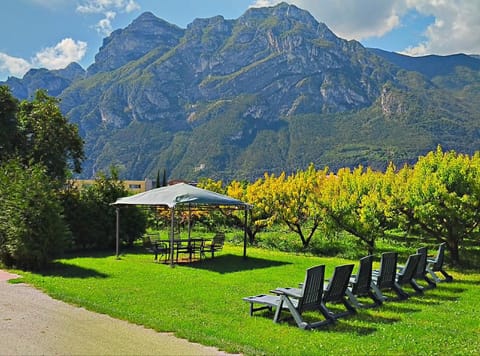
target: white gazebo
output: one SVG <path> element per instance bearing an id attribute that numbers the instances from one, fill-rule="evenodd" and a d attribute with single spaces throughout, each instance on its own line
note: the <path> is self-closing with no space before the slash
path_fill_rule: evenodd
<path id="1" fill-rule="evenodd" d="M 173 246 L 174 234 L 174 216 L 176 207 L 197 208 L 205 208 L 212 209 L 219 208 L 242 209 L 245 211 L 244 232 L 244 247 L 243 254 L 246 258 L 247 235 L 246 229 L 248 210 L 251 209 L 251 205 L 225 195 L 203 189 L 184 183 L 180 183 L 173 185 L 154 189 L 131 196 L 119 198 L 112 205 L 116 206 L 117 219 L 116 224 L 116 256 L 119 257 L 119 240 L 120 208 L 123 206 L 144 206 L 163 207 L 170 210 L 171 216 L 170 247 L 170 262 L 173 266 L 173 258 L 174 250 Z"/>

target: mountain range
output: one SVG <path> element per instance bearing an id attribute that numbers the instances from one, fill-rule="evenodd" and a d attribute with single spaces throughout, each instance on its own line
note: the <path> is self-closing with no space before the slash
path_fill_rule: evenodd
<path id="1" fill-rule="evenodd" d="M 292 5 L 282 3 L 272 7 L 248 9 L 239 19 L 227 20 L 220 16 L 195 20 L 184 30 L 146 11 L 124 29 L 118 29 L 105 38 L 93 64 L 85 70 L 75 62 L 61 70 L 33 69 L 22 78 L 9 78 L 5 83 L 17 98 L 30 98 L 38 87 L 59 98 L 62 112 L 79 127 L 84 140 L 87 158 L 84 164 L 82 177 L 89 178 L 113 165 L 119 167 L 122 177 L 128 179 L 154 178 L 159 170 L 166 170 L 169 179 L 197 180 L 204 177 L 228 181 L 232 179 L 255 180 L 266 172 L 278 174 L 304 169 L 312 162 L 318 169 L 327 166 L 333 170 L 361 165 L 382 169 L 391 161 L 398 165 L 415 162 L 417 157 L 441 145 L 445 149 L 471 154 L 480 148 L 480 58 L 470 55 L 412 57 L 364 47 L 358 42 L 340 39 L 324 24 L 317 21 L 306 11 Z"/>

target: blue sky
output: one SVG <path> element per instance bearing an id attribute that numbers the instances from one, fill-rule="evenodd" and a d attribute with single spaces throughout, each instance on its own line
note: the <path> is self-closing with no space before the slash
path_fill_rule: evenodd
<path id="1" fill-rule="evenodd" d="M 76 61 L 86 68 L 92 63 L 103 39 L 113 30 L 125 27 L 143 12 L 148 11 L 169 22 L 184 28 L 195 19 L 221 15 L 228 19 L 238 18 L 251 6 L 271 6 L 281 1 L 275 0 L 0 0 L 0 81 L 10 76 L 22 77 L 28 69 L 43 67 L 50 69 L 63 68 L 71 62 Z M 327 0 L 291 0 L 286 1 L 308 11 L 319 21 L 327 24 L 339 37 L 358 40 L 364 45 L 414 55 L 439 54 L 443 55 L 457 53 L 480 54 L 480 0 L 474 0 Z"/>

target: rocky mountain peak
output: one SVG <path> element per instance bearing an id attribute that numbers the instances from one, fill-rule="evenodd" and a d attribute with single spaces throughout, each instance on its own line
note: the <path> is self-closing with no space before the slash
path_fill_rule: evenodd
<path id="1" fill-rule="evenodd" d="M 56 70 L 49 70 L 45 68 L 37 68 L 31 69 L 20 79 L 11 76 L 5 83 L 7 85 L 11 88 L 13 94 L 20 99 L 25 99 L 33 97 L 35 93 L 38 89 L 43 89 L 47 91 L 49 95 L 56 96 L 60 95 L 63 91 L 67 87 L 77 80 L 85 77 L 85 70 L 77 63 L 73 62 L 65 68 Z"/>
<path id="2" fill-rule="evenodd" d="M 271 8 L 265 7 L 248 9 L 238 20 L 238 21 L 247 25 L 262 22 L 270 23 L 271 27 L 282 26 L 279 28 L 292 27 L 314 30 L 320 37 L 330 40 L 336 39 L 337 37 L 324 23 L 320 23 L 307 11 L 301 9 L 294 5 L 291 5 L 283 2 Z"/>
<path id="3" fill-rule="evenodd" d="M 203 45 L 211 44 L 211 40 L 214 40 L 218 42 L 218 40 L 230 35 L 233 25 L 234 21 L 230 20 L 225 20 L 223 16 L 217 16 L 209 18 L 199 18 L 195 19 L 192 23 L 187 26 L 187 29 L 185 34 L 185 38 L 189 40 L 197 38 L 201 42 L 205 44 Z"/>
<path id="4" fill-rule="evenodd" d="M 167 50 L 176 45 L 184 34 L 184 30 L 157 17 L 150 12 L 145 12 L 133 21 L 130 25 L 125 28 L 114 31 L 108 37 L 104 39 L 103 44 L 99 51 L 95 57 L 95 62 L 87 70 L 87 75 L 90 76 L 100 72 L 104 72 L 114 70 L 132 61 L 140 58 L 155 48 L 159 47 L 163 47 Z"/>
<path id="5" fill-rule="evenodd" d="M 85 71 L 80 64 L 76 63 L 77 62 L 72 62 L 66 67 L 62 69 L 57 70 L 53 70 L 52 72 L 59 76 L 72 82 L 76 80 L 81 79 L 85 76 Z"/>

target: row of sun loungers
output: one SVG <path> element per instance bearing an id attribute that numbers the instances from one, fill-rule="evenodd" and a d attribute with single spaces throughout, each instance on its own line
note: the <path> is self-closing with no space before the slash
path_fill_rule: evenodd
<path id="1" fill-rule="evenodd" d="M 418 249 L 416 253 L 409 256 L 404 266 L 397 265 L 397 252 L 382 253 L 379 270 L 373 270 L 373 256 L 366 256 L 360 260 L 357 273 L 352 275 L 354 264 L 347 264 L 336 267 L 331 278 L 326 282 L 325 277 L 325 265 L 319 265 L 307 269 L 304 282 L 297 287 L 278 288 L 271 290 L 269 294 L 264 294 L 242 298 L 243 300 L 250 303 L 250 315 L 257 311 L 268 309 L 272 312 L 275 308 L 274 321 L 279 323 L 282 311 L 289 312 L 299 327 L 303 329 L 311 329 L 335 322 L 338 318 L 356 313 L 357 308 L 373 307 L 378 306 L 388 299 L 383 292 L 390 291 L 395 292 L 400 300 L 407 299 L 410 295 L 403 288 L 408 285 L 418 294 L 422 294 L 424 290 L 436 287 L 437 283 L 441 281 L 452 281 L 453 279 L 443 268 L 445 243 L 439 245 L 436 257 L 431 259 L 427 255 L 427 249 L 423 247 Z M 313 322 L 305 320 L 302 313 L 308 311 L 318 311 L 324 316 L 322 320 Z M 345 310 L 340 312 L 333 312 L 328 304 L 342 304 Z M 366 298 L 372 299 L 370 303 L 366 304 L 358 300 Z M 438 277 L 437 272 L 443 275 L 443 279 Z"/>

